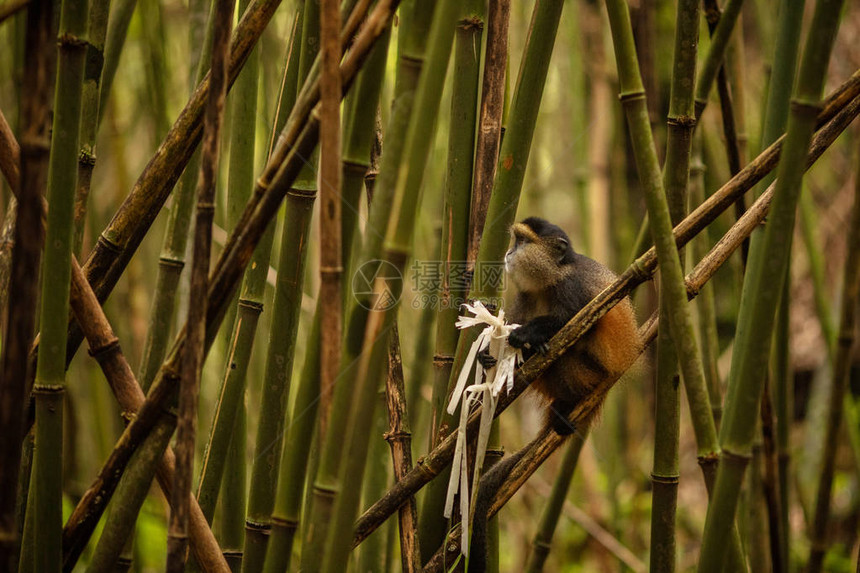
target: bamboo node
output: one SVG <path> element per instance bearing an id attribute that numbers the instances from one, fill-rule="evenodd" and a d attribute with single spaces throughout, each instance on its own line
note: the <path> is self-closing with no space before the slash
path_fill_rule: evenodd
<path id="1" fill-rule="evenodd" d="M 294 187 L 291 187 L 287 194 L 288 196 L 301 199 L 307 199 L 314 200 L 317 194 L 316 190 L 310 189 L 302 189 Z"/>
<path id="2" fill-rule="evenodd" d="M 752 456 L 751 454 L 747 454 L 734 452 L 723 448 L 720 455 L 720 459 L 726 462 L 740 463 L 745 465 L 751 460 Z"/>
<path id="3" fill-rule="evenodd" d="M 76 36 L 75 34 L 65 33 L 58 35 L 57 42 L 58 47 L 63 48 L 85 49 L 88 45 L 87 41 Z"/>
<path id="4" fill-rule="evenodd" d="M 64 385 L 48 384 L 38 384 L 33 386 L 32 391 L 33 395 L 43 395 L 47 397 L 56 396 L 63 393 L 65 389 Z"/>
<path id="5" fill-rule="evenodd" d="M 424 58 L 401 53 L 400 58 L 401 64 L 405 66 L 414 68 L 418 68 L 422 67 L 424 62 Z"/>
<path id="6" fill-rule="evenodd" d="M 197 202 L 196 210 L 199 212 L 203 212 L 207 213 L 210 212 L 214 213 L 215 209 L 215 203 L 212 201 L 201 200 Z"/>
<path id="7" fill-rule="evenodd" d="M 246 519 L 245 524 L 246 530 L 254 531 L 261 533 L 265 535 L 269 535 L 271 530 L 271 523 L 267 522 L 260 522 L 254 521 L 250 519 Z"/>
<path id="8" fill-rule="evenodd" d="M 664 476 L 656 474 L 652 472 L 650 475 L 652 482 L 661 484 L 672 485 L 677 485 L 679 482 L 679 476 L 676 475 L 672 476 Z"/>
<path id="9" fill-rule="evenodd" d="M 283 529 L 291 529 L 295 530 L 298 526 L 298 521 L 294 519 L 289 519 L 276 516 L 273 515 L 271 518 L 271 526 L 276 526 Z"/>
<path id="10" fill-rule="evenodd" d="M 84 149 L 82 148 L 79 154 L 78 162 L 81 165 L 89 167 L 94 167 L 96 163 L 96 156 L 94 152 L 90 149 Z"/>
<path id="11" fill-rule="evenodd" d="M 535 549 L 543 549 L 547 551 L 551 549 L 551 543 L 542 539 L 536 538 L 532 541 Z"/>
<path id="12" fill-rule="evenodd" d="M 807 117 L 817 118 L 819 114 L 823 109 L 823 104 L 821 101 L 811 102 L 794 99 L 791 99 L 790 106 L 791 113 Z"/>
<path id="13" fill-rule="evenodd" d="M 445 355 L 435 354 L 433 358 L 433 362 L 434 366 L 441 367 L 449 364 L 453 365 L 454 361 L 454 355 Z"/>
<path id="14" fill-rule="evenodd" d="M 258 313 L 262 313 L 264 306 L 263 302 L 240 298 L 238 301 L 238 307 L 245 308 L 251 310 L 257 311 Z"/>
<path id="15" fill-rule="evenodd" d="M 88 352 L 90 355 L 98 361 L 107 354 L 120 348 L 120 343 L 118 338 L 114 336 L 106 343 L 97 348 L 90 348 Z"/>
<path id="16" fill-rule="evenodd" d="M 484 26 L 484 22 L 480 17 L 476 16 L 472 16 L 465 18 L 461 19 L 459 23 L 459 28 L 466 31 L 471 30 L 483 30 Z"/>
<path id="17" fill-rule="evenodd" d="M 175 268 L 181 270 L 185 267 L 185 261 L 179 258 L 163 255 L 158 258 L 160 263 L 160 264 L 166 267 Z"/>
<path id="18" fill-rule="evenodd" d="M 485 458 L 495 458 L 500 459 L 504 456 L 504 452 L 505 452 L 504 448 L 488 448 L 485 452 Z"/>
<path id="19" fill-rule="evenodd" d="M 321 276 L 326 277 L 332 277 L 341 276 L 343 273 L 343 267 L 340 265 L 336 265 L 332 266 L 320 266 L 319 271 Z"/>
<path id="20" fill-rule="evenodd" d="M 622 104 L 631 103 L 638 100 L 645 100 L 646 95 L 644 90 L 636 90 L 638 91 L 624 92 L 619 94 L 618 99 Z"/>
<path id="21" fill-rule="evenodd" d="M 330 499 L 334 499 L 337 493 L 337 489 L 325 486 L 315 485 L 313 487 L 314 495 L 324 498 Z"/>
<path id="22" fill-rule="evenodd" d="M 383 433 L 383 439 L 390 443 L 397 441 L 406 441 L 411 439 L 412 433 L 407 431 L 401 430 Z"/>
<path id="23" fill-rule="evenodd" d="M 122 247 L 110 239 L 105 236 L 104 232 L 98 237 L 98 244 L 107 250 L 115 254 L 121 254 L 122 250 Z"/>
<path id="24" fill-rule="evenodd" d="M 667 126 L 673 127 L 694 128 L 697 122 L 695 116 L 681 115 L 680 116 L 670 117 L 667 118 Z"/>
<path id="25" fill-rule="evenodd" d="M 357 160 L 347 159 L 342 159 L 342 164 L 346 172 L 359 175 L 363 175 L 368 172 L 369 166 L 367 162 L 362 162 Z"/>

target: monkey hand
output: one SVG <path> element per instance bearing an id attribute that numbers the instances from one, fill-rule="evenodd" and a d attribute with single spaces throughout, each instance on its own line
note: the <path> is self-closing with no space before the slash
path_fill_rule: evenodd
<path id="1" fill-rule="evenodd" d="M 477 353 L 476 358 L 477 360 L 485 370 L 489 370 L 496 366 L 498 360 L 490 353 L 488 348 L 485 349 Z"/>
<path id="2" fill-rule="evenodd" d="M 547 343 L 552 336 L 553 332 L 548 332 L 544 325 L 536 319 L 512 331 L 508 337 L 508 344 L 515 348 L 524 348 L 541 354 L 545 353 L 548 349 Z"/>

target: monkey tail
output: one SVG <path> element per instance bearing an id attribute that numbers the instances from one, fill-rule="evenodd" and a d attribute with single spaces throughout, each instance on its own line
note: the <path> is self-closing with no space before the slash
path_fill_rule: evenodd
<path id="1" fill-rule="evenodd" d="M 468 573 L 485 573 L 487 566 L 487 532 L 489 513 L 495 494 L 514 466 L 525 454 L 529 449 L 528 445 L 496 464 L 480 479 L 478 495 L 475 503 L 470 544 Z"/>

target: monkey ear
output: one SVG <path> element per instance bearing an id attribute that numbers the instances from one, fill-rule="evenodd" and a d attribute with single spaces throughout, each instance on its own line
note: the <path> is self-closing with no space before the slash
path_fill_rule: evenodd
<path id="1" fill-rule="evenodd" d="M 560 261 L 563 259 L 569 248 L 569 239 L 560 236 L 553 239 L 552 244 L 555 253 Z"/>

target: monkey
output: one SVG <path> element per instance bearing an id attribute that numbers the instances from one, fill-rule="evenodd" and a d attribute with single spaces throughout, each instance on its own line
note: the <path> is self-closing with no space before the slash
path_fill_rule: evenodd
<path id="1" fill-rule="evenodd" d="M 511 322 L 522 325 L 510 333 L 507 343 L 522 350 L 524 359 L 546 351 L 549 340 L 592 299 L 618 277 L 601 263 L 574 251 L 568 236 L 561 228 L 539 217 L 529 217 L 511 227 L 512 245 L 504 257 L 506 275 L 517 291 L 507 314 Z M 620 377 L 640 354 L 641 344 L 635 312 L 629 298 L 625 298 L 609 311 L 578 341 L 553 363 L 530 387 L 548 403 L 546 424 L 560 436 L 567 437 L 577 429 L 567 420 L 577 404 L 603 382 Z M 494 495 L 513 467 L 527 451 L 526 447 L 492 467 L 481 480 L 475 506 L 468 573 L 483 573 L 486 568 L 486 535 L 487 517 Z M 493 367 L 496 360 L 485 351 L 477 356 L 484 369 Z M 592 420 L 592 414 L 581 425 L 588 426 Z"/>

